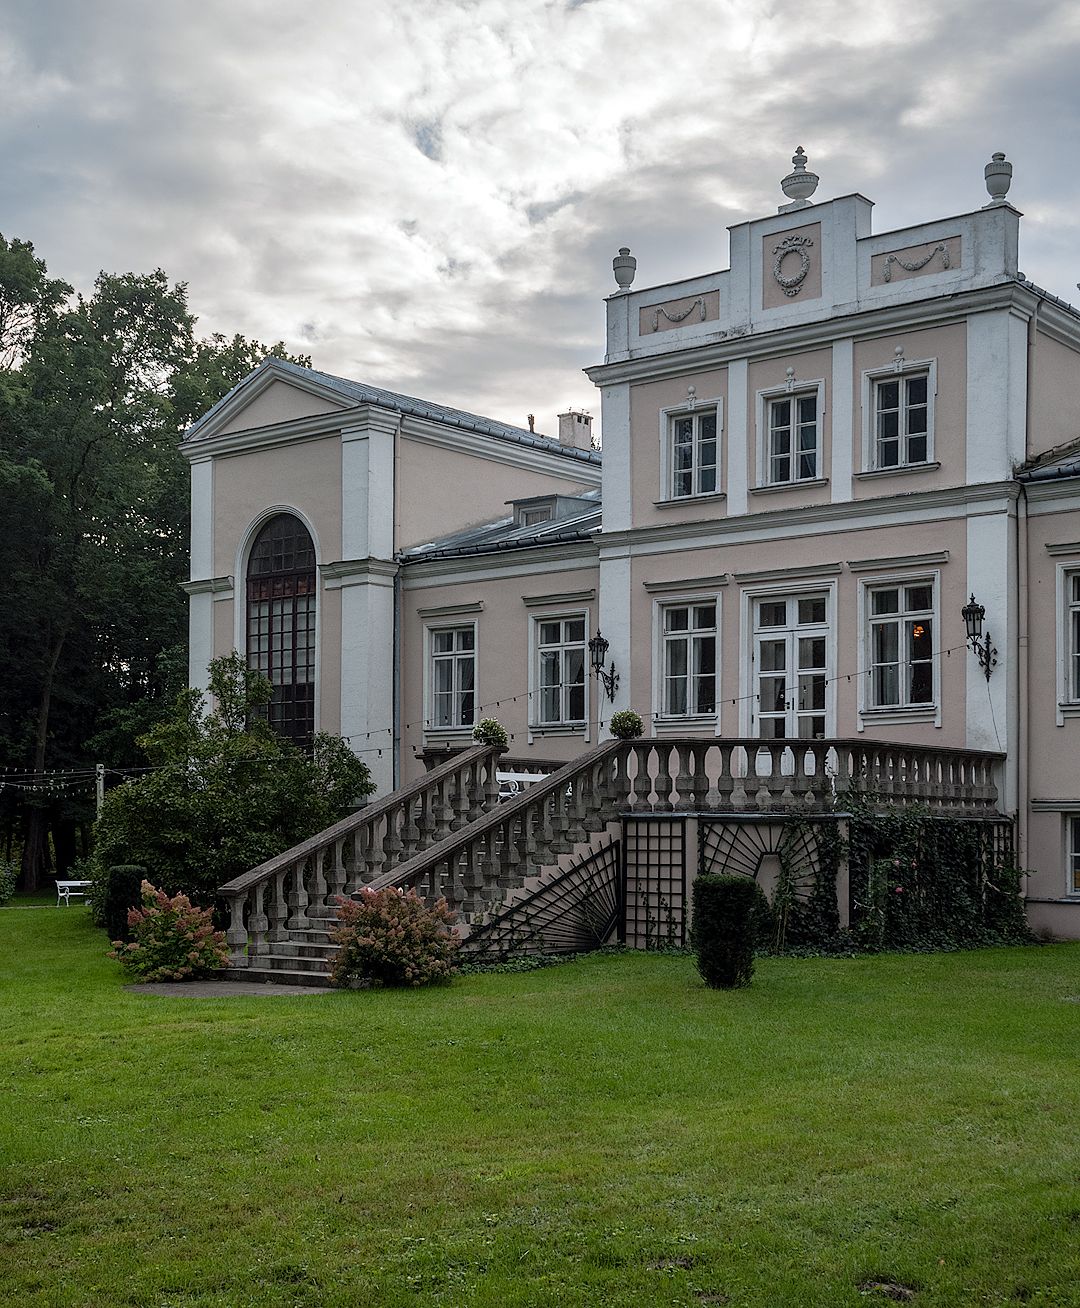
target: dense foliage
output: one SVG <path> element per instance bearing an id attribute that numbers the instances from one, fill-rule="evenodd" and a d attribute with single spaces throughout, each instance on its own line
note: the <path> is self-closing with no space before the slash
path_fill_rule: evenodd
<path id="1" fill-rule="evenodd" d="M 169 718 L 139 738 L 151 766 L 143 775 L 108 792 L 95 831 L 94 861 L 100 870 L 119 863 L 144 864 L 154 882 L 174 893 L 182 890 L 199 903 L 210 903 L 219 885 L 334 823 L 374 789 L 367 768 L 340 739 L 317 735 L 310 755 L 277 735 L 259 714 L 272 696 L 271 684 L 234 653 L 210 664 L 211 711 L 201 691 L 182 691 Z"/>
<path id="2" fill-rule="evenodd" d="M 13 896 L 17 881 L 18 869 L 11 861 L 0 860 L 0 905 L 7 903 Z"/>
<path id="3" fill-rule="evenodd" d="M 269 349 L 240 337 L 196 341 L 184 283 L 170 283 L 165 273 L 100 275 L 90 296 L 73 296 L 71 286 L 50 277 L 30 242 L 0 238 L 0 548 L 6 610 L 0 629 L 0 760 L 23 773 L 0 798 L 0 853 L 22 855 L 24 886 L 34 890 L 54 861 L 59 872 L 73 863 L 93 813 L 93 779 L 67 783 L 40 774 L 104 764 L 117 769 L 139 762 L 134 740 L 160 717 L 186 678 L 186 600 L 178 584 L 187 576 L 188 468 L 177 447 L 183 431 L 268 353 L 286 355 L 281 343 Z"/>
<path id="4" fill-rule="evenodd" d="M 698 971 L 707 985 L 716 988 L 735 988 L 750 984 L 754 963 L 754 920 L 758 891 L 756 883 L 747 876 L 702 875 L 693 882 L 693 920 L 692 943 L 696 955 Z"/>
<path id="5" fill-rule="evenodd" d="M 133 939 L 128 942 L 116 939 L 110 957 L 117 958 L 130 974 L 143 981 L 179 981 L 198 978 L 228 966 L 228 954 L 224 932 L 214 930 L 211 909 L 197 909 L 183 893 L 172 897 L 145 880 L 141 884 L 141 906 L 128 910 L 127 925 Z"/>
<path id="6" fill-rule="evenodd" d="M 361 983 L 416 987 L 450 979 L 460 941 L 453 924 L 456 918 L 442 898 L 430 907 L 412 890 L 403 892 L 392 886 L 381 890 L 362 889 L 356 899 L 337 897 L 339 926 L 330 934 L 339 947 L 332 974 L 333 985 L 342 986 Z"/>
<path id="7" fill-rule="evenodd" d="M 142 893 L 141 886 L 147 875 L 147 869 L 140 865 L 122 864 L 96 870 L 92 865 L 86 869 L 92 880 L 88 898 L 91 915 L 96 925 L 104 928 L 112 941 L 127 941 L 130 936 L 128 916 L 130 910 L 139 906 Z"/>

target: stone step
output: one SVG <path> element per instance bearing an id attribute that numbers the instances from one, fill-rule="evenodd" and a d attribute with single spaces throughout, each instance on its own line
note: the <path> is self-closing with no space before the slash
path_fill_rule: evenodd
<path id="1" fill-rule="evenodd" d="M 277 984 L 287 984 L 314 987 L 329 988 L 329 976 L 326 972 L 306 971 L 288 971 L 280 969 L 258 967 L 234 968 L 224 969 L 219 978 L 226 981 Z"/>
<path id="2" fill-rule="evenodd" d="M 279 957 L 307 959 L 319 959 L 332 958 L 337 953 L 339 946 L 328 941 L 318 942 L 293 940 L 273 942 L 270 949 L 271 954 Z"/>
<path id="3" fill-rule="evenodd" d="M 276 951 L 272 951 L 258 956 L 258 965 L 263 968 L 271 968 L 275 970 L 303 970 L 324 973 L 328 973 L 332 966 L 332 958 L 324 956 L 302 956 L 283 954 Z"/>

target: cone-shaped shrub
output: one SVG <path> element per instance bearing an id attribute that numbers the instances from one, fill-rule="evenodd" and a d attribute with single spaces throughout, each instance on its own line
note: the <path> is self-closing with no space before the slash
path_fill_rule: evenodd
<path id="1" fill-rule="evenodd" d="M 753 970 L 754 920 L 758 886 L 754 880 L 742 876 L 702 875 L 693 882 L 693 918 L 692 941 L 697 957 L 698 970 L 708 987 L 731 988 L 749 985 Z"/>

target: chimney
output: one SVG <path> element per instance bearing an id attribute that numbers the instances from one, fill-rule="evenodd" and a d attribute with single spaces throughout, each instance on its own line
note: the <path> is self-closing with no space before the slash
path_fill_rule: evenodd
<path id="1" fill-rule="evenodd" d="M 592 450 L 592 416 L 583 412 L 573 410 L 558 415 L 559 428 L 558 439 L 561 445 L 583 450 Z"/>

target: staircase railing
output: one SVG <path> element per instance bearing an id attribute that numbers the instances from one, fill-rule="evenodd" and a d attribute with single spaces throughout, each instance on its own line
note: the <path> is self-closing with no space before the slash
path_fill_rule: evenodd
<path id="1" fill-rule="evenodd" d="M 621 814 L 706 813 L 814 813 L 842 806 L 849 791 L 863 792 L 872 802 L 924 806 L 943 815 L 989 816 L 998 809 L 997 775 L 1003 754 L 850 739 L 788 740 L 665 737 L 604 742 L 507 801 L 498 802 L 497 749 L 482 746 L 466 751 L 416 781 L 223 886 L 219 892 L 230 908 L 227 935 L 233 966 L 256 965 L 270 943 L 289 939 L 289 931 L 308 927 L 308 915 L 328 917 L 336 896 L 353 894 L 363 886 L 412 888 L 429 901 L 442 897 L 469 924 L 502 905 L 511 892 Z"/>
<path id="2" fill-rule="evenodd" d="M 428 901 L 443 897 L 467 924 L 505 902 L 506 895 L 618 814 L 701 812 L 814 813 L 841 805 L 845 796 L 857 789 L 875 803 L 918 804 L 944 814 L 988 815 L 996 810 L 998 797 L 995 774 L 1004 756 L 979 752 L 842 739 L 805 741 L 682 737 L 606 742 L 445 839 L 370 881 L 369 886 L 411 888 Z"/>
<path id="3" fill-rule="evenodd" d="M 471 823 L 498 800 L 496 772 L 499 749 L 476 745 L 404 787 L 350 815 L 333 826 L 221 886 L 218 893 L 226 901 L 229 917 L 226 935 L 232 967 L 257 966 L 269 943 L 288 939 L 289 930 L 307 928 L 309 908 L 333 908 L 335 897 L 348 894 L 444 839 L 451 832 Z"/>

